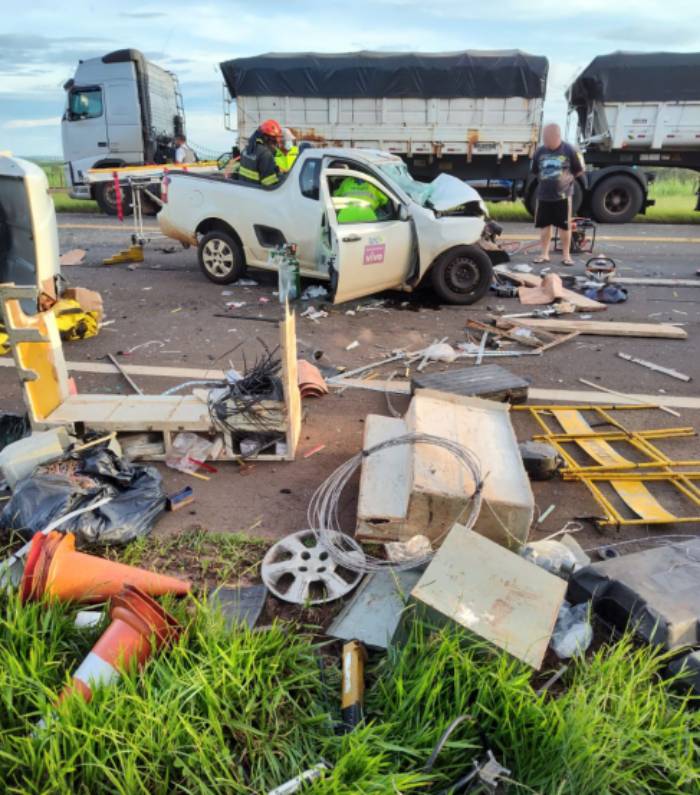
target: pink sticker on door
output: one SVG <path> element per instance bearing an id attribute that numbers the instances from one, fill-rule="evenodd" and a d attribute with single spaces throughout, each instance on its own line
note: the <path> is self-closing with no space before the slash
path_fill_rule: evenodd
<path id="1" fill-rule="evenodd" d="M 384 262 L 385 254 L 385 244 L 370 244 L 364 247 L 363 265 L 379 264 Z"/>

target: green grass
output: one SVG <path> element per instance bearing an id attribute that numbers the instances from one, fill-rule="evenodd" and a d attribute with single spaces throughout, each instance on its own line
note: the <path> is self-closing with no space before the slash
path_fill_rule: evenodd
<path id="1" fill-rule="evenodd" d="M 452 630 L 427 633 L 415 623 L 404 648 L 371 658 L 367 673 L 366 724 L 343 738 L 332 731 L 338 717 L 339 671 L 330 652 L 297 626 L 279 623 L 263 631 L 227 630 L 219 613 L 192 598 L 170 605 L 186 628 L 177 645 L 152 660 L 141 673 L 132 672 L 110 688 L 98 689 L 90 705 L 73 696 L 56 708 L 52 701 L 102 630 L 77 631 L 72 624 L 76 608 L 52 604 L 20 605 L 15 595 L 0 596 L 0 778 L 6 793 L 70 793 L 83 794 L 264 793 L 323 758 L 335 766 L 324 780 L 305 790 L 316 794 L 341 795 L 435 792 L 468 768 L 478 746 L 477 727 L 483 730 L 514 781 L 508 792 L 550 795 L 672 795 L 700 792 L 700 715 L 658 678 L 666 659 L 648 649 L 635 649 L 628 640 L 602 647 L 585 662 L 571 663 L 558 695 L 535 693 L 531 669 Z M 453 734 L 430 777 L 421 770 L 439 736 L 454 717 L 468 712 L 474 718 Z M 134 563 L 148 560 L 155 550 L 142 542 L 125 556 Z M 225 551 L 241 554 L 246 567 L 246 545 L 241 537 Z M 177 555 L 176 539 L 154 549 Z M 189 552 L 205 541 L 190 538 L 181 542 Z M 34 731 L 40 717 L 49 723 L 44 731 Z"/>
<path id="2" fill-rule="evenodd" d="M 656 204 L 648 208 L 646 214 L 638 214 L 633 223 L 657 223 L 700 224 L 700 213 L 694 210 L 697 198 L 695 194 L 699 175 L 676 169 L 656 169 L 657 177 L 650 187 L 649 198 L 655 199 Z M 488 203 L 490 215 L 497 221 L 532 222 L 531 217 L 521 202 L 509 203 Z"/>
<path id="3" fill-rule="evenodd" d="M 52 193 L 55 208 L 57 212 L 75 212 L 86 213 L 84 212 L 96 213 L 100 212 L 99 208 L 96 202 L 89 200 L 79 200 L 73 199 L 66 193 Z M 48 162 L 37 162 L 44 170 L 47 176 L 50 188 L 57 188 L 65 186 L 65 181 L 62 163 Z"/>

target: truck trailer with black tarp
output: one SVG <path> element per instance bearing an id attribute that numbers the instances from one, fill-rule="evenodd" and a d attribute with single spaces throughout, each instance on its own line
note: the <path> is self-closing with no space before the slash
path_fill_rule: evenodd
<path id="1" fill-rule="evenodd" d="M 655 52 L 637 53 L 619 51 L 597 57 L 582 71 L 567 91 L 569 110 L 575 117 L 579 141 L 589 168 L 590 211 L 600 220 L 630 220 L 647 200 L 648 176 L 643 171 L 643 167 L 676 167 L 700 171 L 700 53 Z"/>
<path id="2" fill-rule="evenodd" d="M 298 139 L 332 146 L 382 149 L 402 156 L 417 179 L 431 180 L 443 172 L 478 183 L 479 190 L 485 197 L 510 199 L 522 193 L 528 179 L 531 158 L 539 140 L 548 70 L 548 59 L 515 50 L 501 51 L 467 51 L 444 53 L 404 53 L 362 52 L 335 54 L 307 53 L 274 53 L 225 61 L 220 65 L 228 92 L 237 105 L 237 130 L 241 146 L 263 119 L 272 117 L 293 130 Z"/>

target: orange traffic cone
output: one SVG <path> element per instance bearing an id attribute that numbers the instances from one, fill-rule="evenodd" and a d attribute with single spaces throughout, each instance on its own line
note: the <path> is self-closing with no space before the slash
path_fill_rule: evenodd
<path id="1" fill-rule="evenodd" d="M 70 693 L 77 692 L 88 702 L 92 697 L 92 688 L 96 685 L 108 685 L 120 678 L 121 674 L 134 666 L 141 670 L 151 655 L 177 639 L 181 630 L 179 623 L 154 600 L 138 588 L 126 585 L 122 591 L 112 598 L 110 614 L 112 622 L 80 665 L 73 675 L 73 682 L 65 687 L 58 700 L 62 702 Z"/>
<path id="2" fill-rule="evenodd" d="M 95 556 L 75 551 L 75 535 L 53 531 L 45 535 L 38 533 L 34 535 L 27 559 L 21 584 L 21 598 L 23 602 L 36 601 L 46 594 L 62 601 L 73 601 L 83 603 L 94 603 L 101 602 L 121 591 L 125 585 L 132 585 L 153 596 L 169 593 L 184 595 L 190 591 L 190 582 L 158 574 L 143 569 L 114 562 Z"/>

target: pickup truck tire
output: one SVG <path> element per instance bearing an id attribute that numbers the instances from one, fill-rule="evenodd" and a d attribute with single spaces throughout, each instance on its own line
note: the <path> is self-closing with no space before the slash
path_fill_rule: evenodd
<path id="1" fill-rule="evenodd" d="M 493 270 L 491 261 L 487 253 L 477 246 L 465 245 L 452 248 L 439 257 L 430 270 L 433 289 L 440 299 L 451 304 L 468 305 L 474 303 L 486 294 L 493 280 Z"/>
<path id="2" fill-rule="evenodd" d="M 600 223 L 626 223 L 632 220 L 636 214 L 641 211 L 644 197 L 642 187 L 634 178 L 623 174 L 619 174 L 602 179 L 593 189 L 591 201 L 591 209 L 594 219 Z"/>
<path id="3" fill-rule="evenodd" d="M 118 211 L 115 186 L 113 182 L 103 182 L 96 185 L 94 191 L 94 197 L 101 210 L 106 214 L 112 216 L 116 216 Z M 123 215 L 128 216 L 132 214 L 133 210 L 131 202 L 131 191 L 127 188 L 121 187 L 122 199 L 122 207 Z"/>
<path id="4" fill-rule="evenodd" d="M 245 262 L 243 253 L 239 244 L 226 231 L 214 230 L 201 237 L 198 244 L 198 261 L 201 269 L 207 278 L 217 284 L 228 284 L 234 282 L 243 276 L 245 271 Z"/>

